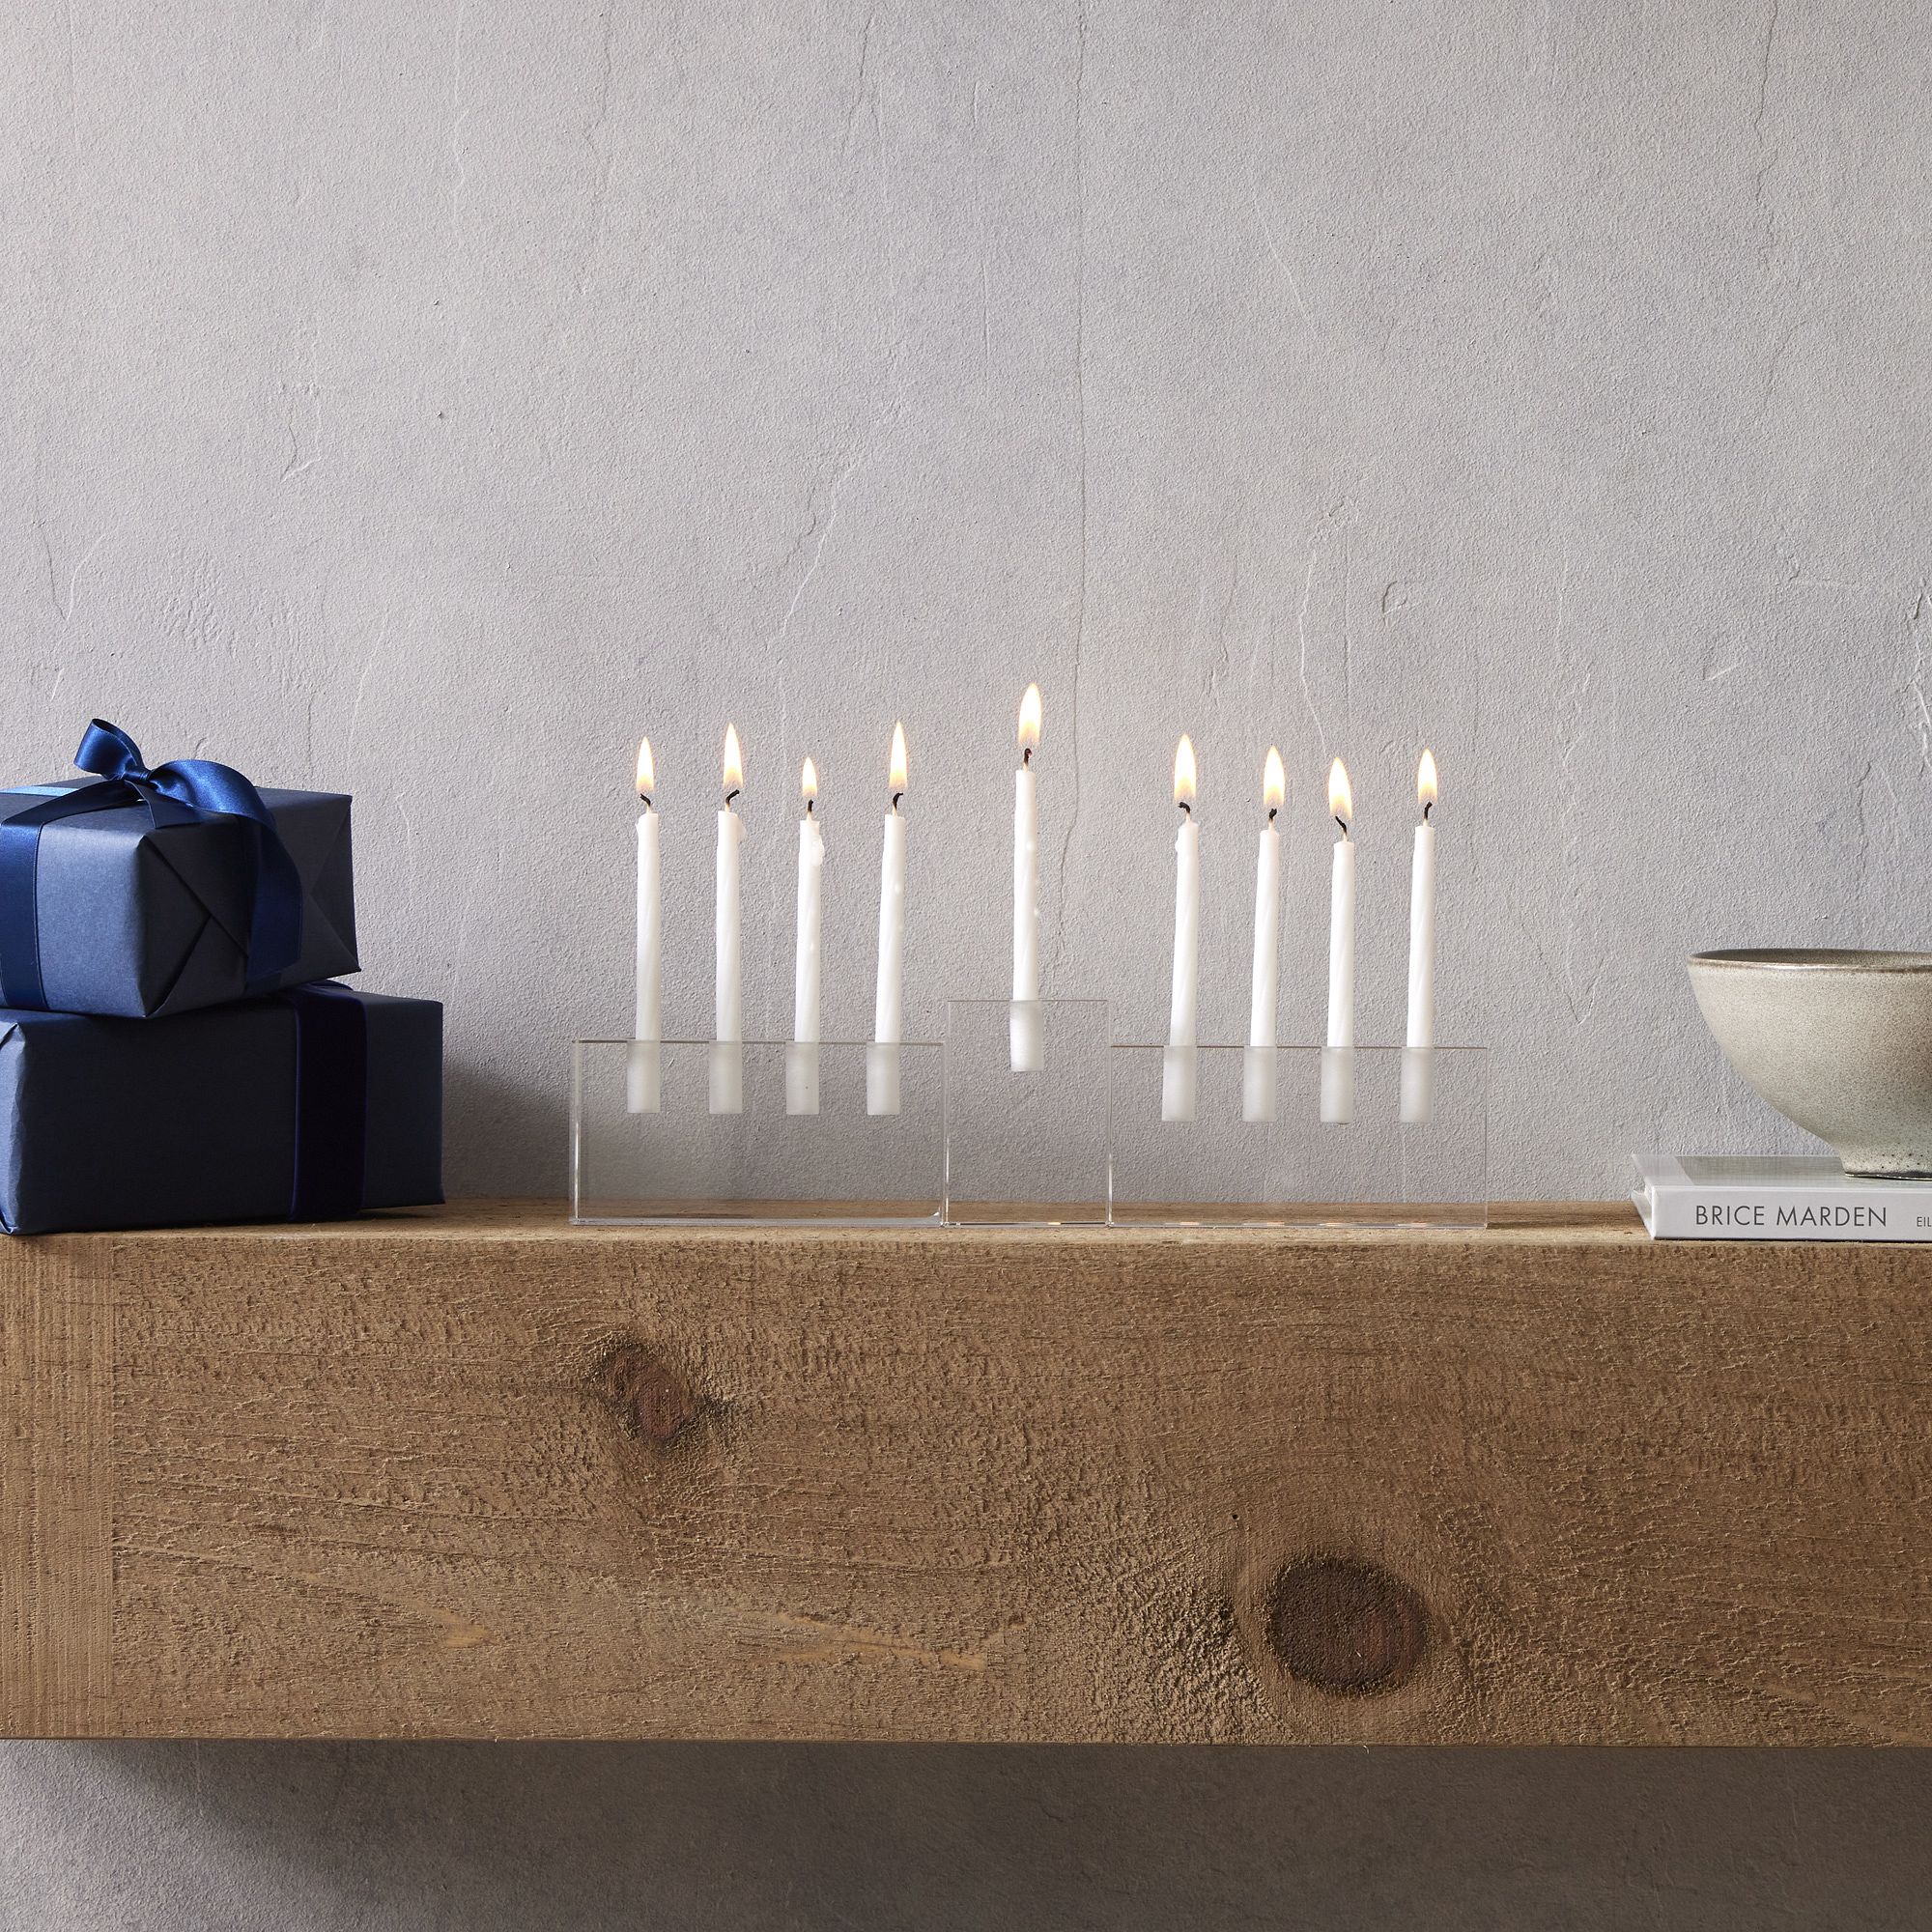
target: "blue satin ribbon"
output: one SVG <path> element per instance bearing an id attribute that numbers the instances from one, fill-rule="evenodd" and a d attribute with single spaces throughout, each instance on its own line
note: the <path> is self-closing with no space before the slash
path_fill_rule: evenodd
<path id="1" fill-rule="evenodd" d="M 324 981 L 292 989 L 278 996 L 292 1007 L 295 1018 L 296 1101 L 295 1155 L 289 1217 L 293 1222 L 344 1218 L 362 1211 L 367 1136 L 367 1014 L 360 998 L 337 982 Z"/>
<path id="2" fill-rule="evenodd" d="M 41 834 L 45 826 L 85 812 L 130 806 L 144 807 L 156 829 L 230 817 L 252 823 L 253 875 L 245 988 L 252 993 L 268 989 L 301 955 L 303 896 L 299 875 L 258 791 L 241 772 L 213 761 L 187 758 L 149 769 L 132 739 L 113 724 L 95 719 L 84 736 L 73 762 L 100 781 L 57 794 L 0 823 L 0 1005 L 39 1009 L 46 1007 L 40 952 L 36 879 Z"/>

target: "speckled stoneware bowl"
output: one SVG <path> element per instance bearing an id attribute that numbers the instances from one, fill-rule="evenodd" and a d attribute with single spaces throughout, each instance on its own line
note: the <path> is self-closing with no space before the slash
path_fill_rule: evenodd
<path id="1" fill-rule="evenodd" d="M 1849 1175 L 1889 1179 L 1932 1177 L 1932 954 L 1845 951 L 1740 950 L 1698 953 L 1688 962 L 1693 989 L 1706 1022 L 1730 1064 L 1765 1101 L 1795 1123 L 1831 1144 Z"/>

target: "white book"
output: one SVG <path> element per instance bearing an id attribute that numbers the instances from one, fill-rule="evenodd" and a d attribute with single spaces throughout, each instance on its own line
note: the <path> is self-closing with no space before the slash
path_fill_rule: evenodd
<path id="1" fill-rule="evenodd" d="M 1932 1181 L 1869 1179 L 1848 1176 L 1832 1157 L 1738 1157 L 1660 1155 L 1636 1158 L 1640 1182 L 1632 1197 L 1653 1238 L 1808 1241 L 1932 1241 Z"/>

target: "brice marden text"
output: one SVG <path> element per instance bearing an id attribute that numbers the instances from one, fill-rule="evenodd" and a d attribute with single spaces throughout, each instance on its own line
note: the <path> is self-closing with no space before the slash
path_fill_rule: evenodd
<path id="1" fill-rule="evenodd" d="M 1765 1203 L 1734 1204 L 1696 1204 L 1696 1226 L 1762 1228 L 1768 1225 L 1792 1228 L 1856 1227 L 1887 1227 L 1889 1209 L 1864 1205 L 1779 1206 L 1771 1210 Z"/>

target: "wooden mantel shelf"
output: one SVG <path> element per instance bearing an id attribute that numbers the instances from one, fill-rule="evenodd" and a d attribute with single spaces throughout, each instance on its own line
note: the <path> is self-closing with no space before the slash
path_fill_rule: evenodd
<path id="1" fill-rule="evenodd" d="M 1651 1245 L 1625 1208 L 1519 1208 L 1481 1236 L 578 1230 L 539 1204 L 474 1206 L 347 1226 L 161 1233 L 0 1241 L 0 1729 L 10 1734 L 1776 1744 L 1932 1740 L 1932 1251 L 1876 1246 Z"/>

